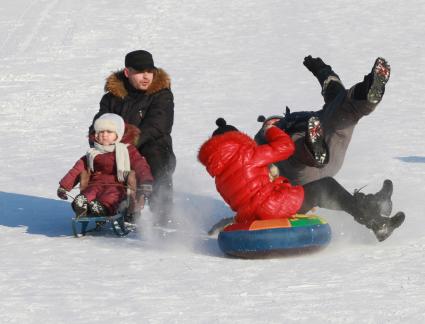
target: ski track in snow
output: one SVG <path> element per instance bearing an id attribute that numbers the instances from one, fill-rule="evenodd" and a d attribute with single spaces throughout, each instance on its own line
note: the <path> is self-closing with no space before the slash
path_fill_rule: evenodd
<path id="1" fill-rule="evenodd" d="M 212 2 L 174 1 L 87 1 L 3 0 L 0 6 L 0 97 L 0 168 L 2 172 L 0 190 L 0 322 L 5 323 L 252 323 L 423 323 L 425 319 L 425 282 L 424 269 L 425 241 L 423 221 L 425 154 L 423 143 L 423 84 L 420 74 L 425 66 L 423 31 L 425 27 L 425 4 L 418 0 L 405 3 L 393 1 L 322 2 L 318 3 L 241 0 Z M 321 252 L 270 259 L 243 260 L 226 257 L 220 252 L 215 239 L 205 235 L 208 228 L 221 218 L 232 214 L 216 193 L 213 181 L 195 158 L 199 148 L 215 127 L 214 120 L 220 116 L 252 136 L 259 126 L 255 120 L 259 114 L 280 114 L 287 104 L 294 110 L 318 109 L 322 102 L 317 82 L 302 65 L 302 58 L 308 54 L 320 56 L 334 68 L 347 87 L 361 80 L 378 56 L 386 57 L 393 68 L 383 101 L 374 113 L 360 121 L 338 180 L 350 190 L 366 185 L 365 192 L 377 191 L 386 177 L 394 181 L 394 209 L 406 211 L 406 223 L 384 243 L 376 243 L 371 233 L 342 213 L 318 210 L 333 227 L 333 241 Z M 126 238 L 117 238 L 107 233 L 78 239 L 72 237 L 70 222 L 72 213 L 68 202 L 59 201 L 55 196 L 58 181 L 86 149 L 87 141 L 85 134 L 103 92 L 103 83 L 108 74 L 122 67 L 124 54 L 136 48 L 147 48 L 154 54 L 156 65 L 164 68 L 172 77 L 176 108 L 176 116 L 173 134 L 178 163 L 175 179 L 176 194 L 175 231 L 165 231 L 155 228 L 149 212 L 145 212 L 139 233 L 132 233 Z"/>

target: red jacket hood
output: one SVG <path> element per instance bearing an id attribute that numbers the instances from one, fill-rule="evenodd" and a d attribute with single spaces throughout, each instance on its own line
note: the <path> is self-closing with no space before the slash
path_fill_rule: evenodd
<path id="1" fill-rule="evenodd" d="M 209 174 L 214 177 L 218 175 L 227 167 L 229 163 L 242 147 L 249 147 L 256 148 L 256 143 L 252 138 L 245 134 L 239 131 L 231 131 L 220 135 L 213 136 L 202 145 L 199 151 L 198 156 L 199 161 L 206 167 Z"/>

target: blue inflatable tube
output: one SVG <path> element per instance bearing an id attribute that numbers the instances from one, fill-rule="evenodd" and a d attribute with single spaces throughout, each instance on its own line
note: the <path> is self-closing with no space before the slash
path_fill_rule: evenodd
<path id="1" fill-rule="evenodd" d="M 244 257 L 266 256 L 270 254 L 284 254 L 285 252 L 317 249 L 325 246 L 331 241 L 331 228 L 324 220 L 316 216 L 298 215 L 288 221 L 289 225 L 284 226 L 272 226 L 272 228 L 267 228 L 268 223 L 264 226 L 258 226 L 263 221 L 256 221 L 256 226 L 251 226 L 248 228 L 240 228 L 240 226 L 230 225 L 221 232 L 218 237 L 218 243 L 221 250 L 225 253 L 233 256 Z M 269 220 L 264 222 L 270 223 Z"/>

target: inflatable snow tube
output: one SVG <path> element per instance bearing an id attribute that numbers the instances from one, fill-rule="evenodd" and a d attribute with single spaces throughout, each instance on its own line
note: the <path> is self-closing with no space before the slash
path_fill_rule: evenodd
<path id="1" fill-rule="evenodd" d="M 229 255 L 246 258 L 251 257 L 259 257 L 273 255 L 285 254 L 302 251 L 315 250 L 325 246 L 331 241 L 331 229 L 325 220 L 315 215 L 304 215 L 298 214 L 288 219 L 259 220 L 248 224 L 232 224 L 225 227 L 218 237 L 218 243 L 221 250 L 225 253 Z"/>

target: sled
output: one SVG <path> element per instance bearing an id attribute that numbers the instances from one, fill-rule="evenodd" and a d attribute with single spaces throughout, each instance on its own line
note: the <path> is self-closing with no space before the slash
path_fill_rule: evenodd
<path id="1" fill-rule="evenodd" d="M 109 224 L 116 235 L 120 237 L 123 237 L 127 235 L 131 232 L 129 225 L 125 223 L 126 210 L 115 215 L 111 216 L 93 216 L 89 215 L 82 217 L 76 217 L 72 218 L 72 230 L 75 237 L 80 237 L 85 236 L 89 232 L 100 231 L 102 227 L 103 227 Z M 89 224 L 93 224 L 95 226 L 89 229 Z"/>
<path id="2" fill-rule="evenodd" d="M 139 214 L 148 201 L 144 195 L 139 196 L 137 193 L 136 179 L 134 171 L 131 171 L 127 178 L 126 184 L 127 188 L 127 195 L 121 203 L 116 214 L 108 216 L 83 215 L 72 218 L 72 230 L 75 237 L 81 237 L 90 232 L 98 232 L 109 225 L 118 237 L 123 237 L 129 234 L 135 226 L 134 224 L 126 222 L 126 219 L 129 214 Z M 83 181 L 80 181 L 82 185 L 80 188 L 81 189 L 83 185 Z"/>

